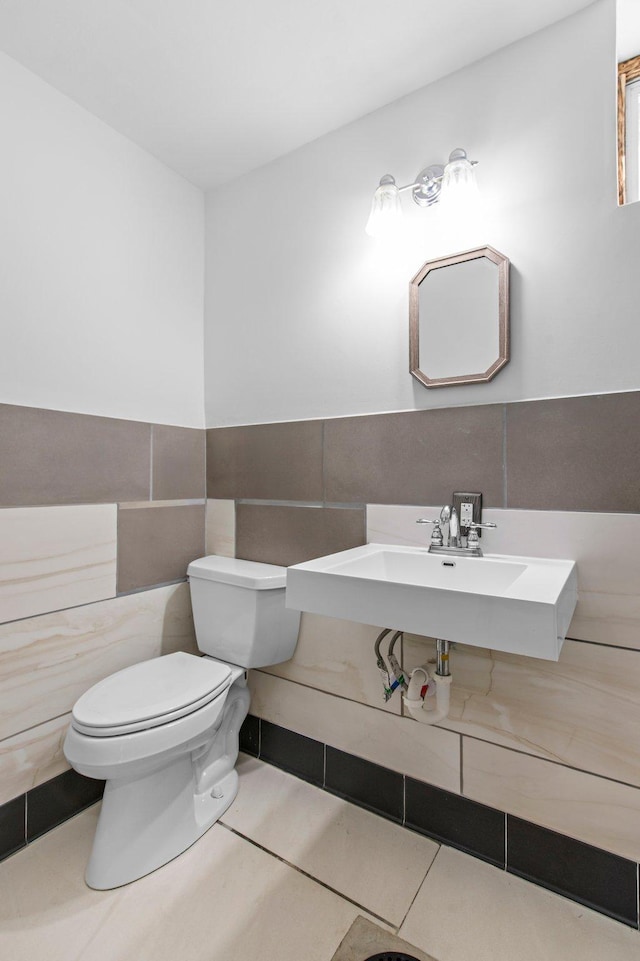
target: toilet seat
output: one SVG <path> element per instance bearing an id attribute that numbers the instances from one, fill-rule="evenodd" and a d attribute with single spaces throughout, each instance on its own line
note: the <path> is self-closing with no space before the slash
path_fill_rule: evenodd
<path id="1" fill-rule="evenodd" d="M 176 652 L 126 668 L 97 683 L 75 703 L 72 714 L 72 727 L 80 733 L 93 737 L 113 737 L 154 728 L 194 713 L 218 697 L 229 688 L 233 680 L 232 670 L 225 663 L 180 652 Z"/>

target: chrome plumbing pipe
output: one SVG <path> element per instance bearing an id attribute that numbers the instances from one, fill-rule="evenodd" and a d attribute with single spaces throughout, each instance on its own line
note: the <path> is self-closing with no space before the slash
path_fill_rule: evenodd
<path id="1" fill-rule="evenodd" d="M 446 677 L 450 676 L 449 655 L 450 643 L 448 640 L 440 639 L 436 639 L 437 651 L 436 671 L 437 675 Z"/>

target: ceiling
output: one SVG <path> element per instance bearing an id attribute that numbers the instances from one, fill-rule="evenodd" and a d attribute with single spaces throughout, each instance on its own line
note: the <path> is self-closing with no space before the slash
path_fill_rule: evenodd
<path id="1" fill-rule="evenodd" d="M 0 49 L 194 183 L 206 189 L 236 178 L 318 137 L 588 5 L 593 0 L 454 0 L 427 3 L 423 0 L 123 0 L 0 0 Z"/>

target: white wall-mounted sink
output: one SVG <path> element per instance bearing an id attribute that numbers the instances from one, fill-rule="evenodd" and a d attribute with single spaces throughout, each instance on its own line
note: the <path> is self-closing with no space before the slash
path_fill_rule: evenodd
<path id="1" fill-rule="evenodd" d="M 558 659 L 577 601 L 577 573 L 574 561 L 503 555 L 486 555 L 480 558 L 430 554 L 427 549 L 390 545 L 370 544 L 289 567 L 287 574 L 286 604 L 292 608 L 492 649 L 552 660 Z"/>

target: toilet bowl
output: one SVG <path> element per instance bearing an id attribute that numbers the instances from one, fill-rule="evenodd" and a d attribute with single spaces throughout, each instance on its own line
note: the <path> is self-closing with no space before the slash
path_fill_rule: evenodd
<path id="1" fill-rule="evenodd" d="M 142 877 L 183 852 L 209 829 L 234 800 L 238 789 L 236 765 L 240 728 L 249 708 L 250 696 L 247 686 L 247 668 L 277 663 L 292 656 L 297 640 L 299 614 L 284 608 L 285 568 L 212 556 L 191 563 L 189 571 L 197 643 L 204 657 L 178 652 L 128 667 L 97 683 L 76 702 L 63 750 L 68 761 L 79 773 L 106 781 L 102 807 L 86 875 L 87 885 L 99 889 L 113 888 Z M 213 656 L 214 652 L 235 655 L 232 661 Z"/>

